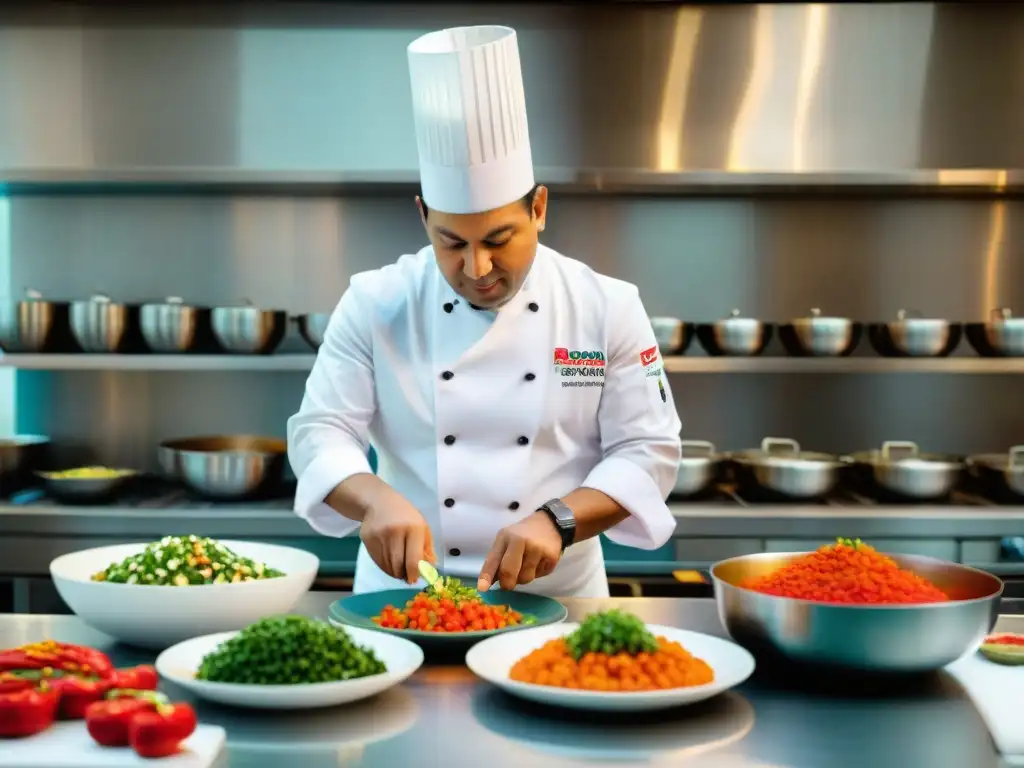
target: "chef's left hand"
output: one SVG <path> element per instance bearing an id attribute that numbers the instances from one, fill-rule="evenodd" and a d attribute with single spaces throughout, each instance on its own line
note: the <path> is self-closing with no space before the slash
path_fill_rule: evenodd
<path id="1" fill-rule="evenodd" d="M 477 586 L 479 592 L 487 591 L 496 580 L 504 590 L 512 590 L 518 585 L 528 584 L 536 578 L 546 576 L 552 572 L 560 559 L 562 551 L 561 537 L 550 516 L 544 512 L 537 512 L 503 529 L 499 532 L 482 568 Z"/>

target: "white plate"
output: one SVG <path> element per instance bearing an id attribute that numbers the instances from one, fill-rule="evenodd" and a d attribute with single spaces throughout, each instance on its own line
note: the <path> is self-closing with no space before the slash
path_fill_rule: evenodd
<path id="1" fill-rule="evenodd" d="M 730 641 L 704 634 L 665 626 L 648 625 L 648 629 L 654 634 L 679 643 L 695 656 L 704 660 L 712 667 L 716 678 L 709 684 L 684 688 L 646 692 L 601 692 L 567 689 L 516 682 L 509 679 L 510 670 L 518 660 L 551 640 L 568 635 L 580 626 L 575 623 L 563 623 L 492 637 L 477 644 L 467 653 L 466 664 L 476 675 L 515 696 L 544 704 L 577 709 L 612 711 L 635 711 L 664 709 L 703 701 L 741 684 L 751 675 L 755 667 L 754 659 L 746 650 Z"/>
<path id="2" fill-rule="evenodd" d="M 155 664 L 160 676 L 200 697 L 218 703 L 247 708 L 268 709 L 307 709 L 340 705 L 371 697 L 404 681 L 422 665 L 424 658 L 422 650 L 409 640 L 384 633 L 356 628 L 345 629 L 356 644 L 371 649 L 387 668 L 386 673 L 347 681 L 291 685 L 255 685 L 212 682 L 197 680 L 195 676 L 204 657 L 238 632 L 223 633 L 195 638 L 171 647 L 159 655 Z"/>
<path id="3" fill-rule="evenodd" d="M 283 572 L 283 577 L 237 583 L 187 586 L 162 586 L 97 582 L 91 580 L 92 575 L 143 550 L 148 543 L 127 544 L 89 549 L 64 555 L 52 561 L 50 571 L 57 591 L 75 614 L 90 626 L 123 642 L 148 648 L 161 649 L 195 636 L 241 629 L 267 616 L 289 613 L 308 590 L 317 575 L 320 559 L 301 549 L 245 541 L 219 540 L 223 545 L 240 555 L 268 565 Z"/>

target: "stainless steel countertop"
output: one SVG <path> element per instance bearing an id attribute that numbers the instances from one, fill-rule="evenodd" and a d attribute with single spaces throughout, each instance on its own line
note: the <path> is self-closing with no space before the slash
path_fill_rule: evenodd
<path id="1" fill-rule="evenodd" d="M 945 674 L 875 690 L 836 681 L 768 680 L 761 669 L 746 685 L 705 704 L 674 712 L 635 717 L 582 716 L 518 702 L 481 683 L 459 663 L 430 663 L 405 684 L 365 703 L 325 711 L 290 714 L 228 709 L 198 702 L 201 721 L 224 726 L 228 732 L 227 766 L 251 768 L 278 768 L 289 763 L 304 768 L 389 768 L 412 765 L 428 768 L 560 768 L 571 766 L 651 764 L 708 768 L 964 768 L 992 768 L 1001 765 L 983 721 L 959 685 Z M 71 616 L 0 615 L 0 648 L 46 638 L 87 644 L 108 651 L 119 664 L 152 662 L 154 654 L 119 646 Z M 630 600 L 566 600 L 571 621 L 599 608 L 624 607 L 647 621 L 722 635 L 713 600 L 634 599 Z M 321 617 L 338 593 L 310 593 L 298 611 Z M 1024 616 L 1003 616 L 999 629 L 1024 631 Z M 1021 601 L 1004 601 L 1007 612 L 1022 613 Z M 167 691 L 176 698 L 189 698 L 171 685 Z"/>

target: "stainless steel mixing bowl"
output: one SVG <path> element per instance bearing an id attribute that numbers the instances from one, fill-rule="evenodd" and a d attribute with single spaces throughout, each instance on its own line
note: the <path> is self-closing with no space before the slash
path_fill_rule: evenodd
<path id="1" fill-rule="evenodd" d="M 283 311 L 263 310 L 247 304 L 243 306 L 229 307 L 218 307 L 212 310 L 212 328 L 217 341 L 227 352 L 238 354 L 271 354 L 283 341 L 287 328 L 287 314 Z"/>
<path id="2" fill-rule="evenodd" d="M 112 302 L 106 295 L 96 295 L 88 300 L 72 302 L 70 309 L 70 321 L 72 333 L 83 350 L 88 353 L 105 353 L 116 352 L 120 347 L 128 330 L 129 312 L 127 305 Z"/>
<path id="3" fill-rule="evenodd" d="M 43 300 L 39 293 L 31 290 L 26 293 L 26 299 L 18 301 L 0 301 L 0 350 L 9 353 L 34 353 L 44 351 L 54 332 L 58 304 Z"/>
<path id="4" fill-rule="evenodd" d="M 193 346 L 196 335 L 199 311 L 196 307 L 186 305 L 180 297 L 169 297 L 162 303 L 148 303 L 141 306 L 140 311 L 141 332 L 146 344 L 154 353 L 179 353 L 187 351 Z"/>
<path id="5" fill-rule="evenodd" d="M 733 639 L 756 655 L 816 665 L 880 673 L 918 673 L 939 669 L 976 649 L 996 622 L 1003 583 L 995 576 L 966 566 L 920 556 L 889 555 L 900 565 L 930 580 L 952 598 L 950 602 L 918 605 L 869 605 L 827 604 L 768 595 L 738 587 L 746 579 L 770 573 L 805 553 L 761 553 L 724 560 L 711 569 L 720 621 Z"/>
<path id="6" fill-rule="evenodd" d="M 318 350 L 324 341 L 328 324 L 332 313 L 312 313 L 310 314 L 301 315 L 296 318 L 298 323 L 300 333 L 305 341 L 315 350 Z"/>
<path id="7" fill-rule="evenodd" d="M 253 436 L 208 436 L 166 441 L 160 445 L 159 461 L 164 472 L 171 473 L 193 492 L 209 498 L 226 500 L 246 498 L 270 491 L 282 483 L 286 461 L 287 442 L 282 439 Z M 168 467 L 169 456 L 173 456 L 173 463 Z"/>

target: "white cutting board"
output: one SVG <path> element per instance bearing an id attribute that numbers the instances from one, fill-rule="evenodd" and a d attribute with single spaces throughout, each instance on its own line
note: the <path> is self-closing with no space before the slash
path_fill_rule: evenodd
<path id="1" fill-rule="evenodd" d="M 989 662 L 979 652 L 960 659 L 946 668 L 968 693 L 987 726 L 998 751 L 1002 757 L 1004 765 L 1024 766 L 1024 725 L 1022 721 L 1021 711 L 1024 700 L 1024 666 L 1007 666 Z"/>
<path id="2" fill-rule="evenodd" d="M 184 742 L 180 754 L 158 760 L 141 758 L 130 748 L 106 748 L 99 745 L 89 736 L 83 721 L 56 723 L 44 732 L 33 737 L 0 741 L 0 768 L 114 768 L 146 766 L 164 768 L 213 768 L 223 751 L 226 735 L 224 729 L 218 726 L 200 725 L 189 739 Z"/>

